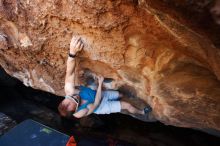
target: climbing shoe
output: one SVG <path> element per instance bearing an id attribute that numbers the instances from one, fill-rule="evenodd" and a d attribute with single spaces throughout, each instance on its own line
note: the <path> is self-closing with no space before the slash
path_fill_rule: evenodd
<path id="1" fill-rule="evenodd" d="M 144 109 L 144 113 L 147 114 L 151 112 L 152 110 L 152 109 L 148 104 Z"/>

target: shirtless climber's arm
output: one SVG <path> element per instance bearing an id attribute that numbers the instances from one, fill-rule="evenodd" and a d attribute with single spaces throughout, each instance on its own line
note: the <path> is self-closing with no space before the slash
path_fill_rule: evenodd
<path id="1" fill-rule="evenodd" d="M 102 85 L 104 78 L 102 76 L 98 76 L 98 80 L 99 84 L 96 95 L 95 100 L 93 104 L 90 104 L 87 106 L 88 110 L 87 115 L 89 115 L 94 112 L 95 109 L 99 106 L 102 96 L 101 97 L 102 89 Z"/>
<path id="2" fill-rule="evenodd" d="M 87 116 L 87 114 L 89 110 L 86 108 L 84 109 L 83 109 L 73 114 L 73 116 L 77 118 L 81 118 Z"/>
<path id="3" fill-rule="evenodd" d="M 75 88 L 75 72 L 76 62 L 76 58 L 73 58 L 68 56 L 67 63 L 66 75 L 65 80 L 65 93 L 66 95 L 70 95 L 70 96 L 74 94 Z M 77 55 L 78 52 L 82 50 L 84 46 L 83 43 L 82 43 L 80 38 L 74 39 L 76 38 L 72 38 L 70 45 L 70 51 L 69 53 L 73 55 Z"/>

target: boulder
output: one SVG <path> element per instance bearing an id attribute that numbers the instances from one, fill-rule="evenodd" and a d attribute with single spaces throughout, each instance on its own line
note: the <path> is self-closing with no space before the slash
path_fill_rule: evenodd
<path id="1" fill-rule="evenodd" d="M 64 81 L 66 66 L 66 60 L 69 48 L 69 44 L 72 36 L 81 36 L 85 45 L 84 49 L 77 58 L 77 84 L 85 84 L 84 75 L 85 71 L 89 71 L 96 74 L 100 74 L 107 78 L 113 79 L 112 84 L 112 88 L 116 90 L 121 90 L 128 93 L 134 97 L 127 99 L 135 105 L 139 107 L 149 104 L 153 110 L 150 120 L 155 119 L 160 121 L 168 125 L 204 129 L 213 129 L 220 130 L 220 73 L 219 26 L 209 17 L 208 0 L 193 1 L 157 0 L 56 0 L 34 0 L 30 1 L 8 0 L 0 0 L 0 29 L 7 39 L 3 40 L 7 45 L 7 49 L 0 49 L 0 64 L 10 75 L 19 79 L 27 86 L 64 96 Z"/>

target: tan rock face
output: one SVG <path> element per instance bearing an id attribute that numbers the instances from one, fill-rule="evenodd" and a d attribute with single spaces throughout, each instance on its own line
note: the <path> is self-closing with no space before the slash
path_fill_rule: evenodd
<path id="1" fill-rule="evenodd" d="M 208 31 L 203 30 L 201 27 L 196 28 L 188 22 L 184 21 L 184 17 L 177 11 L 168 7 L 165 11 L 158 6 L 164 2 L 157 0 L 158 1 L 142 0 L 138 1 L 126 0 L 119 0 L 115 1 L 107 0 L 33 0 L 29 1 L 5 0 L 0 0 L 0 31 L 6 35 L 0 42 L 0 45 L 4 44 L 9 49 L 0 49 L 0 64 L 9 74 L 23 81 L 25 85 L 44 90 L 59 95 L 65 95 L 63 90 L 66 65 L 66 59 L 69 47 L 70 38 L 74 35 L 78 35 L 82 37 L 85 44 L 85 48 L 78 58 L 78 63 L 77 67 L 78 71 L 77 84 L 84 84 L 83 74 L 85 70 L 89 70 L 97 74 L 101 74 L 106 77 L 115 79 L 112 87 L 115 89 L 121 89 L 130 92 L 141 99 L 141 107 L 146 103 L 150 104 L 153 109 L 152 119 L 156 119 L 166 124 L 185 127 L 202 128 L 212 128 L 220 131 L 220 51 L 217 47 L 216 43 L 218 39 Z M 129 99 L 133 103 L 140 107 L 140 100 L 136 102 L 135 100 Z"/>

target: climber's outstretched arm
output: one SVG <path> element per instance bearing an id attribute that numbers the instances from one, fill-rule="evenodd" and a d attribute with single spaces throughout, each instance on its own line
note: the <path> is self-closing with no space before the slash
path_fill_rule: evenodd
<path id="1" fill-rule="evenodd" d="M 102 97 L 102 85 L 104 78 L 104 77 L 99 75 L 98 77 L 98 81 L 99 83 L 98 88 L 96 94 L 94 103 L 88 105 L 87 107 L 89 110 L 87 113 L 87 115 L 89 115 L 94 112 L 94 111 L 100 104 Z"/>
<path id="2" fill-rule="evenodd" d="M 67 63 L 66 73 L 65 80 L 65 94 L 68 95 L 72 95 L 74 94 L 75 86 L 75 73 L 76 61 L 76 57 L 77 53 L 81 51 L 82 50 L 84 46 L 81 40 L 81 38 L 72 38 L 70 45 L 70 53 L 69 51 L 70 55 L 68 56 Z"/>

